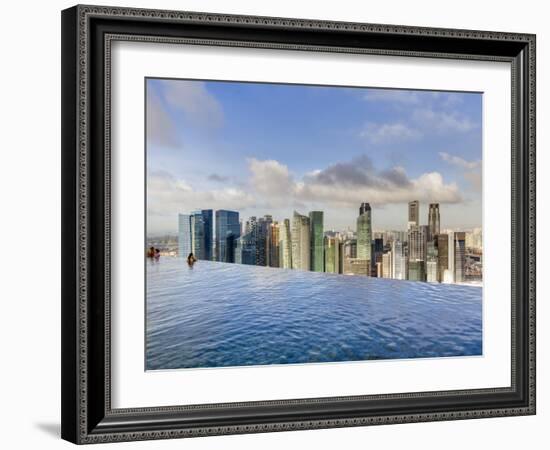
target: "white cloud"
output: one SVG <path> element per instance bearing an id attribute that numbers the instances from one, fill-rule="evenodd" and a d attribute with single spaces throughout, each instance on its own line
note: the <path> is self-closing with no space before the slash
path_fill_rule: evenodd
<path id="1" fill-rule="evenodd" d="M 472 161 L 468 161 L 460 157 L 444 152 L 439 152 L 439 156 L 446 162 L 450 163 L 452 165 L 465 169 L 473 169 L 477 168 L 481 166 L 481 160 Z"/>
<path id="2" fill-rule="evenodd" d="M 247 159 L 249 169 L 251 173 L 251 185 L 255 191 L 261 194 L 277 197 L 287 195 L 292 189 L 293 179 L 286 165 L 282 164 L 275 160 L 258 160 L 254 158 Z"/>
<path id="3" fill-rule="evenodd" d="M 456 204 L 463 201 L 459 188 L 455 183 L 447 183 L 439 172 L 425 173 L 416 178 L 410 178 L 401 166 L 377 171 L 367 156 L 363 155 L 348 161 L 337 163 L 320 170 L 316 170 L 299 179 L 295 179 L 287 166 L 276 160 L 259 160 L 251 157 L 248 161 L 249 181 L 237 187 L 229 184 L 214 183 L 212 189 L 198 190 L 184 180 L 178 179 L 167 172 L 150 172 L 148 178 L 148 221 L 152 228 L 167 223 L 173 227 L 178 213 L 189 212 L 195 209 L 231 209 L 239 211 L 245 216 L 250 211 L 254 214 L 289 214 L 293 207 L 306 210 L 323 209 L 334 216 L 352 216 L 360 203 L 367 201 L 377 207 L 404 204 L 414 198 L 423 203 L 434 202 L 445 204 Z"/>
<path id="4" fill-rule="evenodd" d="M 148 217 L 161 216 L 176 217 L 177 213 L 189 212 L 195 209 L 211 208 L 216 209 L 242 209 L 254 206 L 257 200 L 251 193 L 239 188 L 228 186 L 210 190 L 196 190 L 185 180 L 174 177 L 171 173 L 164 171 L 153 171 L 148 173 L 147 182 L 147 201 Z"/>
<path id="5" fill-rule="evenodd" d="M 412 121 L 424 128 L 433 130 L 439 133 L 452 132 L 457 132 L 461 133 L 470 131 L 479 127 L 478 125 L 471 121 L 468 117 L 462 116 L 457 113 L 452 113 L 440 111 L 434 111 L 433 109 L 425 108 L 420 109 L 415 109 L 412 114 Z"/>
<path id="6" fill-rule="evenodd" d="M 401 141 L 406 141 L 419 139 L 423 135 L 418 129 L 412 128 L 400 122 L 394 123 L 377 124 L 372 122 L 366 124 L 364 128 L 360 133 L 360 137 L 364 138 L 374 144 Z"/>
<path id="7" fill-rule="evenodd" d="M 376 170 L 367 156 L 363 155 L 349 161 L 336 163 L 323 170 L 318 170 L 308 174 L 302 180 L 294 181 L 287 167 L 279 162 L 272 160 L 262 161 L 250 160 L 252 179 L 251 187 L 261 195 L 265 204 L 279 207 L 281 198 L 287 204 L 295 203 L 306 204 L 323 204 L 338 208 L 352 207 L 366 200 L 374 204 L 406 203 L 412 198 L 427 202 L 456 203 L 463 201 L 456 183 L 445 183 L 441 174 L 436 172 L 426 173 L 415 179 L 409 178 L 402 166 L 384 170 Z"/>
<path id="8" fill-rule="evenodd" d="M 463 171 L 462 175 L 466 181 L 470 184 L 474 191 L 481 192 L 482 188 L 481 160 L 472 161 L 468 161 L 460 157 L 444 152 L 439 152 L 439 156 L 445 161 L 454 166 L 457 167 Z"/>

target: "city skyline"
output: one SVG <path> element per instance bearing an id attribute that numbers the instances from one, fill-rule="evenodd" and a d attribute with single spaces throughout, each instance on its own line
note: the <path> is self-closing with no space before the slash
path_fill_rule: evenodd
<path id="1" fill-rule="evenodd" d="M 420 201 L 413 200 L 408 203 L 406 214 L 406 230 L 373 231 L 373 210 L 368 202 L 364 202 L 359 206 L 355 230 L 340 232 L 324 231 L 324 211 L 311 211 L 306 215 L 294 211 L 291 219 L 275 220 L 272 215 L 267 214 L 262 217 L 241 218 L 238 211 L 220 210 L 215 211 L 216 223 L 212 222 L 213 210 L 209 209 L 178 215 L 178 257 L 189 259 L 192 255 L 199 260 L 204 260 L 288 269 L 437 283 L 449 283 L 478 282 L 482 279 L 482 230 L 478 229 L 472 232 L 441 230 L 440 203 L 429 203 L 428 225 L 421 225 L 419 211 Z"/>
<path id="2" fill-rule="evenodd" d="M 202 208 L 239 211 L 243 217 L 270 215 L 281 220 L 292 217 L 295 210 L 307 215 L 310 211 L 323 211 L 324 229 L 345 230 L 356 226 L 355 205 L 368 201 L 377 211 L 372 229 L 402 229 L 403 209 L 411 198 L 419 199 L 421 224 L 427 224 L 429 203 L 439 203 L 445 210 L 446 228 L 469 229 L 481 226 L 481 94 L 357 88 L 147 79 L 147 235 L 176 234 L 178 229 L 178 214 Z"/>

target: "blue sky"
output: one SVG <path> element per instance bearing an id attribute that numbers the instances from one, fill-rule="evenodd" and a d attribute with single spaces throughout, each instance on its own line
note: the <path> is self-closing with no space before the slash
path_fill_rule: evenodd
<path id="1" fill-rule="evenodd" d="M 294 209 L 302 213 L 315 209 L 325 210 L 325 229 L 354 228 L 358 207 L 363 200 L 372 204 L 374 229 L 406 229 L 406 202 L 417 199 L 421 201 L 421 223 L 427 222 L 427 202 L 440 202 L 442 228 L 472 228 L 481 224 L 482 93 L 466 93 L 229 82 L 147 79 L 147 113 L 148 233 L 175 233 L 178 213 L 207 208 L 239 210 L 242 218 L 272 214 L 277 221 L 291 216 Z"/>

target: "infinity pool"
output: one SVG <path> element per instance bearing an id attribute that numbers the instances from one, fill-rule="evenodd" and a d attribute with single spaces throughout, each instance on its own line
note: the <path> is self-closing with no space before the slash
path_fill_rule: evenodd
<path id="1" fill-rule="evenodd" d="M 278 364 L 293 364 L 388 359 L 482 355 L 482 287 L 436 284 L 319 273 L 202 261 L 189 268 L 184 259 L 162 258 L 159 262 L 147 263 L 146 338 L 146 366 L 147 370 Z"/>

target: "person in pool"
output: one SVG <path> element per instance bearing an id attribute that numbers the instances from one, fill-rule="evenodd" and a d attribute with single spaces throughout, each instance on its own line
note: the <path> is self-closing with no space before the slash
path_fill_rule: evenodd
<path id="1" fill-rule="evenodd" d="M 197 260 L 194 256 L 193 253 L 189 253 L 189 254 L 187 258 L 187 262 L 190 267 L 192 267 Z"/>
<path id="2" fill-rule="evenodd" d="M 153 258 L 154 258 L 155 253 L 155 249 L 154 247 L 150 247 L 148 251 L 147 252 L 147 257 L 152 259 Z"/>

